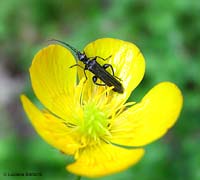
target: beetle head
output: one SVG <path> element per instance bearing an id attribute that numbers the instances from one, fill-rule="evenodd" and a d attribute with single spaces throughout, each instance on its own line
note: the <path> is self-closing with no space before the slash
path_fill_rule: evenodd
<path id="1" fill-rule="evenodd" d="M 83 62 L 87 61 L 87 58 L 85 52 L 81 53 L 82 52 L 78 52 L 77 55 L 79 60 Z"/>

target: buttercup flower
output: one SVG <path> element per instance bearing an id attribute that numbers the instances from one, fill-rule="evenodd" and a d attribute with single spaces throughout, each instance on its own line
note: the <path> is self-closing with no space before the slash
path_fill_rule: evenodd
<path id="1" fill-rule="evenodd" d="M 70 51 L 65 47 L 58 45 L 50 45 L 37 53 L 33 60 L 30 70 L 30 75 L 33 89 L 37 97 L 46 108 L 42 110 L 38 109 L 25 95 L 20 96 L 24 108 L 35 129 L 40 136 L 51 145 L 67 155 L 72 155 L 76 161 L 66 167 L 68 171 L 81 176 L 94 177 L 98 177 L 114 173 L 119 172 L 137 163 L 144 154 L 144 146 L 161 137 L 173 126 L 177 119 L 181 110 L 183 98 L 181 93 L 177 86 L 170 82 L 162 82 L 152 88 L 139 103 L 132 102 L 126 103 L 127 99 L 143 78 L 145 67 L 144 57 L 140 51 L 134 44 L 117 39 L 103 38 L 90 43 L 85 47 L 84 51 L 88 57 L 99 56 L 105 58 L 111 56 L 106 62 L 112 65 L 116 76 L 120 78 L 124 88 L 124 92 L 122 94 L 112 91 L 113 87 L 101 86 L 95 85 L 92 81 L 92 72 L 86 72 L 88 78 L 85 82 L 85 77 L 82 69 L 78 67 L 68 68 L 77 62 Z M 100 64 L 106 64 L 103 60 L 96 58 Z M 127 146 L 134 148 L 126 148 Z"/>

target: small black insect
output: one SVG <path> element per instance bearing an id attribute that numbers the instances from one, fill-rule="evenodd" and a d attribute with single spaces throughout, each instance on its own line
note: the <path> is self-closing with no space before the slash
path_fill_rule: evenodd
<path id="1" fill-rule="evenodd" d="M 110 58 L 111 56 L 108 57 L 104 59 L 104 58 L 98 56 L 92 57 L 87 57 L 85 53 L 84 52 L 82 53 L 70 45 L 66 43 L 59 40 L 53 39 L 50 41 L 55 41 L 60 43 L 66 46 L 76 53 L 78 60 L 79 60 L 85 64 L 85 67 L 80 66 L 82 65 L 76 64 L 69 67 L 71 68 L 77 66 L 81 67 L 84 71 L 84 74 L 87 81 L 87 77 L 85 71 L 88 70 L 94 74 L 93 78 L 92 79 L 94 83 L 95 84 L 101 86 L 106 86 L 106 85 L 110 87 L 112 86 L 114 87 L 112 90 L 119 93 L 123 93 L 124 91 L 124 89 L 122 85 L 119 81 L 120 79 L 114 75 L 114 71 L 112 65 L 110 64 L 105 64 L 102 66 L 95 60 L 98 58 L 99 58 L 105 61 L 106 60 Z M 110 67 L 112 71 L 112 75 L 107 71 L 105 70 L 109 67 Z M 97 79 L 99 78 L 102 82 L 103 80 L 104 84 L 97 83 Z"/>

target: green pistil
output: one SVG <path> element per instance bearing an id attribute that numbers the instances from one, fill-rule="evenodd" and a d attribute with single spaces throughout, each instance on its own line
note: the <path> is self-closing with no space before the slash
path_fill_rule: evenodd
<path id="1" fill-rule="evenodd" d="M 92 103 L 88 104 L 84 107 L 84 114 L 83 121 L 80 126 L 80 130 L 83 136 L 87 138 L 88 141 L 98 141 L 101 137 L 103 138 L 107 133 L 108 135 L 108 131 L 107 127 L 108 123 L 108 118 L 107 118 L 105 113 L 101 111 Z"/>

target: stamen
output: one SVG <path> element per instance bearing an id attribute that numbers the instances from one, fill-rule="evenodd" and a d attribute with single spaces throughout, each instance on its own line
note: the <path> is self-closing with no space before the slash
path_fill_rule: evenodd
<path id="1" fill-rule="evenodd" d="M 99 109 L 98 108 L 94 103 L 90 103 L 86 105 L 85 104 L 84 109 L 83 120 L 80 122 L 83 122 L 78 125 L 79 129 L 78 130 L 84 138 L 83 140 L 87 143 L 90 144 L 93 142 L 99 143 L 101 138 L 102 138 L 109 135 L 108 128 L 107 129 L 108 121 L 106 114 Z"/>

